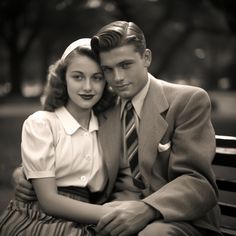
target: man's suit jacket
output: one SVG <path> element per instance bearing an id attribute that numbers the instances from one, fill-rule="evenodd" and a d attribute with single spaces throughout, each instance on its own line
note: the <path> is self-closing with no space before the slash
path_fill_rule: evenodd
<path id="1" fill-rule="evenodd" d="M 146 187 L 142 192 L 144 202 L 159 210 L 166 222 L 181 221 L 190 221 L 197 226 L 209 229 L 214 231 L 218 231 L 219 225 L 219 209 L 217 205 L 217 187 L 211 165 L 215 152 L 215 134 L 211 122 L 210 100 L 206 92 L 200 88 L 183 85 L 178 85 L 158 80 L 149 74 L 150 80 L 150 86 L 143 105 L 139 129 L 139 165 Z M 122 131 L 120 117 L 120 106 L 118 105 L 99 118 L 100 122 L 99 136 L 103 151 L 109 178 L 104 199 L 110 195 L 113 190 L 115 200 L 122 200 L 137 199 L 140 195 L 136 188 L 133 186 L 127 161 L 123 158 L 122 147 Z"/>

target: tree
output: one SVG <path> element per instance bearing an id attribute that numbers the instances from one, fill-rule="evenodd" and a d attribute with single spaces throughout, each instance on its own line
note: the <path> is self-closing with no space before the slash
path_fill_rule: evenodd
<path id="1" fill-rule="evenodd" d="M 31 45 L 39 33 L 42 26 L 42 18 L 44 14 L 45 9 L 45 5 L 43 0 L 3 0 L 0 4 L 0 39 L 5 46 L 8 51 L 9 59 L 9 76 L 12 87 L 11 94 L 21 94 L 22 65 L 22 63 Z"/>
<path id="2" fill-rule="evenodd" d="M 7 63 L 9 68 L 9 79 L 12 87 L 11 94 L 21 94 L 21 88 L 23 77 L 23 64 L 32 46 L 36 40 L 41 44 L 43 59 L 38 54 L 38 60 L 42 60 L 44 64 L 44 73 L 46 73 L 51 54 L 54 53 L 55 45 L 60 45 L 62 48 L 70 42 L 79 37 L 91 36 L 93 29 L 91 28 L 100 28 L 99 22 L 106 22 L 106 17 L 102 16 L 98 16 L 99 11 L 87 8 L 86 5 L 90 0 L 52 0 L 48 1 L 42 0 L 2 0 L 0 3 L 0 42 L 5 48 L 8 53 Z M 60 48 L 56 48 L 58 54 L 60 52 Z"/>

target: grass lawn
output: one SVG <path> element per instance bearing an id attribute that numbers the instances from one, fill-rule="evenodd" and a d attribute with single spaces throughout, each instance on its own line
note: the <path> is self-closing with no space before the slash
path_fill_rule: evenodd
<path id="1" fill-rule="evenodd" d="M 40 108 L 40 104 L 38 100 L 34 99 L 12 98 L 8 100 L 4 98 L 4 100 L 0 100 L 0 148 L 1 152 L 0 159 L 0 214 L 7 205 L 9 201 L 13 196 L 12 173 L 15 168 L 21 163 L 20 147 L 21 137 L 21 129 L 23 122 L 27 116 Z"/>

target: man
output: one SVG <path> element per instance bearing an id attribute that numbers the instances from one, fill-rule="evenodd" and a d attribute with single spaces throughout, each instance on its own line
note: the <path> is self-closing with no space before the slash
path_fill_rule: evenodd
<path id="1" fill-rule="evenodd" d="M 199 235 L 208 232 L 204 229 L 217 230 L 217 223 L 218 211 L 216 206 L 217 202 L 217 189 L 211 167 L 211 163 L 214 156 L 215 146 L 214 132 L 210 120 L 210 102 L 206 92 L 201 89 L 187 86 L 175 85 L 158 80 L 147 72 L 151 62 L 151 51 L 146 48 L 145 39 L 141 30 L 132 22 L 117 21 L 103 27 L 92 39 L 91 45 L 94 51 L 99 54 L 105 77 L 108 82 L 121 99 L 120 104 L 112 111 L 104 125 L 119 125 L 124 140 L 125 132 L 123 114 L 126 100 L 131 100 L 135 111 L 135 122 L 138 132 L 138 166 L 144 186 L 141 190 L 143 197 L 142 201 L 118 202 L 111 204 L 118 209 L 100 221 L 97 228 L 100 233 L 113 232 L 114 235 L 123 235 L 122 232 L 127 235 L 140 231 L 139 235 L 161 235 Z M 123 140 L 124 153 L 127 161 L 127 148 Z M 119 140 L 118 134 L 113 132 L 114 140 Z M 111 148 L 116 144 L 107 141 Z M 122 189 L 122 185 L 118 186 Z"/>
<path id="2" fill-rule="evenodd" d="M 115 187 L 112 202 L 107 204 L 113 207 L 114 211 L 104 216 L 99 222 L 96 229 L 99 235 L 117 235 L 121 236 L 137 234 L 142 236 L 163 235 L 191 235 L 195 236 L 206 235 L 221 235 L 219 231 L 219 209 L 217 205 L 217 188 L 211 166 L 215 151 L 215 141 L 214 132 L 210 119 L 210 100 L 205 91 L 199 88 L 181 85 L 176 85 L 159 80 L 147 72 L 151 62 L 151 51 L 146 48 L 145 38 L 142 31 L 133 22 L 117 21 L 103 27 L 92 39 L 91 44 L 93 50 L 99 55 L 102 68 L 106 79 L 115 92 L 119 95 L 120 99 L 116 107 L 112 109 L 100 120 L 101 124 L 99 132 L 101 142 L 107 144 L 104 154 L 105 159 L 115 155 L 123 160 L 121 165 L 109 170 L 109 181 L 107 190 L 109 194 L 116 178 Z M 133 198 L 131 190 L 127 188 L 124 173 L 132 178 L 137 191 L 133 192 Z M 111 129 L 111 136 L 102 135 Z M 140 200 L 136 199 L 139 192 Z"/>

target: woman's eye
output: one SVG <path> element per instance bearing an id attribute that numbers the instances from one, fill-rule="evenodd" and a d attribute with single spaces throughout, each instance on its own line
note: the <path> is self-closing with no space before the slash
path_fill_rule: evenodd
<path id="1" fill-rule="evenodd" d="M 83 78 L 83 76 L 81 75 L 72 75 L 72 79 L 73 78 L 77 80 L 82 80 Z"/>
<path id="2" fill-rule="evenodd" d="M 104 79 L 102 75 L 97 75 L 93 77 L 94 80 L 98 80 L 99 81 Z"/>

